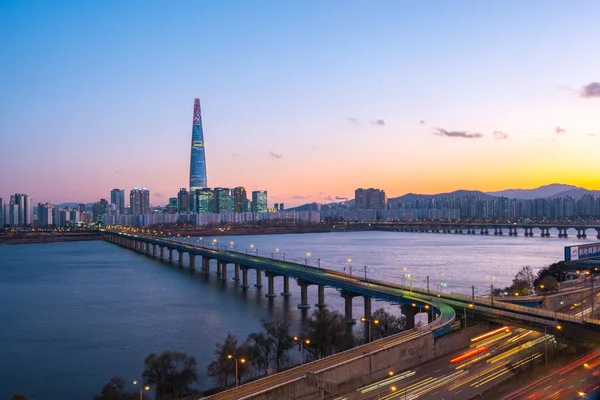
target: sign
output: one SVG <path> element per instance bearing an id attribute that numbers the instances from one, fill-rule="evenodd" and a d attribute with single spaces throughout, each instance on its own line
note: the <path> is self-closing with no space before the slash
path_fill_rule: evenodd
<path id="1" fill-rule="evenodd" d="M 589 244 L 585 244 L 573 246 L 565 246 L 565 261 L 574 261 L 584 259 L 588 259 L 598 257 L 600 257 L 600 243 L 591 243 Z"/>

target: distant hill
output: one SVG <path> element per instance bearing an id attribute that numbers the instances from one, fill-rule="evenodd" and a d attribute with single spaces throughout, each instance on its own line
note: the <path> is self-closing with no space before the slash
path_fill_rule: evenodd
<path id="1" fill-rule="evenodd" d="M 480 191 L 460 190 L 451 192 L 438 194 L 418 194 L 410 193 L 394 198 L 389 198 L 388 201 L 396 202 L 405 201 L 414 201 L 418 199 L 427 198 L 442 199 L 452 197 L 477 196 L 484 200 L 491 200 L 497 197 L 485 193 Z"/>
<path id="2" fill-rule="evenodd" d="M 600 190 L 589 190 L 582 188 L 574 188 L 576 189 L 571 189 L 548 197 L 551 198 L 549 199 L 560 197 L 564 197 L 562 198 L 569 196 L 577 200 L 581 199 L 585 194 L 591 194 L 597 197 L 600 197 Z"/>
<path id="3" fill-rule="evenodd" d="M 530 200 L 538 198 L 546 198 L 558 195 L 567 191 L 578 189 L 579 190 L 586 190 L 586 189 L 577 187 L 572 185 L 558 184 L 551 184 L 532 189 L 512 189 L 494 192 L 488 192 L 487 194 L 498 197 L 507 197 L 511 199 L 515 198 L 517 199 Z"/>

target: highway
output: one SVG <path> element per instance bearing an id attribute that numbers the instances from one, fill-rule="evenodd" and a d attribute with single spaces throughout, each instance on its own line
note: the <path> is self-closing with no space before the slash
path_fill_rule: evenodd
<path id="1" fill-rule="evenodd" d="M 600 398 L 600 350 L 595 350 L 588 354 L 569 364 L 564 366 L 553 373 L 526 386 L 506 396 L 501 400 L 512 400 L 561 399 L 565 400 L 578 399 L 596 399 Z"/>
<path id="2" fill-rule="evenodd" d="M 544 335 L 534 331 L 518 328 L 501 327 L 471 340 L 480 339 L 461 351 L 438 360 L 407 370 L 391 371 L 387 378 L 336 397 L 337 400 L 343 400 L 406 399 L 462 400 L 474 397 L 503 380 L 512 377 L 527 366 L 526 364 L 543 358 L 545 342 L 554 340 L 551 335 Z"/>

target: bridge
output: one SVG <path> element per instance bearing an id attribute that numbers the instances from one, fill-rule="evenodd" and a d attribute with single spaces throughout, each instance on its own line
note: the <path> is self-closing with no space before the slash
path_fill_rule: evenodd
<path id="1" fill-rule="evenodd" d="M 473 234 L 487 235 L 492 234 L 498 236 L 502 236 L 505 232 L 510 236 L 518 236 L 521 231 L 525 237 L 534 237 L 534 229 L 538 230 L 541 237 L 550 237 L 550 229 L 554 229 L 558 230 L 558 238 L 568 238 L 568 229 L 573 229 L 577 231 L 577 238 L 584 239 L 588 237 L 587 230 L 595 230 L 597 233 L 596 238 L 600 239 L 600 223 L 580 224 L 550 223 L 476 223 L 450 222 L 429 222 L 375 222 L 368 224 L 372 229 L 380 230 L 406 232 L 425 232 L 438 233 Z"/>
<path id="2" fill-rule="evenodd" d="M 505 323 L 542 330 L 547 329 L 574 340 L 590 340 L 600 343 L 600 320 L 592 317 L 578 317 L 560 312 L 539 309 L 501 301 L 497 298 L 470 296 L 450 292 L 433 293 L 427 289 L 416 288 L 389 282 L 364 278 L 332 270 L 286 261 L 223 249 L 215 249 L 169 239 L 128 234 L 120 232 L 105 231 L 104 236 L 106 240 L 166 261 L 166 250 L 169 254 L 168 261 L 174 263 L 174 252 L 178 252 L 177 263 L 180 267 L 184 267 L 184 253 L 188 254 L 188 262 L 190 270 L 196 270 L 196 257 L 201 257 L 202 273 L 210 274 L 210 260 L 217 260 L 217 272 L 222 280 L 227 280 L 228 272 L 227 265 L 234 264 L 234 280 L 241 281 L 241 289 L 249 289 L 248 272 L 252 268 L 256 273 L 256 287 L 262 287 L 262 273 L 268 280 L 266 297 L 272 298 L 276 297 L 274 280 L 280 276 L 283 280 L 283 289 L 282 296 L 291 296 L 289 278 L 296 279 L 301 293 L 300 309 L 310 308 L 307 289 L 309 285 L 318 285 L 318 298 L 317 307 L 325 307 L 324 294 L 325 286 L 336 288 L 345 300 L 345 319 L 348 324 L 354 323 L 352 312 L 352 302 L 354 297 L 364 297 L 364 317 L 371 317 L 371 304 L 372 298 L 403 304 L 409 328 L 414 320 L 414 314 L 424 309 L 428 310 L 429 321 L 435 337 L 441 336 L 449 330 L 458 313 L 463 317 L 470 316 L 489 321 Z"/>

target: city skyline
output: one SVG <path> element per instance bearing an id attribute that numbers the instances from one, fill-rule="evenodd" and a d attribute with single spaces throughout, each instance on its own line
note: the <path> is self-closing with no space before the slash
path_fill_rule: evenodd
<path id="1" fill-rule="evenodd" d="M 465 189 L 487 191 L 533 187 L 560 182 L 599 191 L 600 183 L 593 162 L 600 138 L 597 116 L 600 105 L 600 77 L 595 67 L 600 57 L 589 50 L 588 39 L 600 35 L 594 16 L 600 12 L 600 4 L 588 0 L 575 6 L 557 1 L 506 2 L 473 6 L 472 2 L 433 2 L 428 5 L 391 2 L 357 3 L 268 2 L 230 7 L 224 4 L 145 5 L 143 13 L 135 3 L 110 2 L 62 5 L 30 1 L 2 5 L 0 33 L 16 39 L 0 44 L 9 62 L 0 66 L 0 83 L 10 95 L 0 99 L 0 134 L 3 152 L 0 158 L 0 196 L 6 200 L 13 193 L 28 193 L 36 203 L 91 202 L 108 197 L 112 188 L 148 187 L 153 193 L 149 203 L 163 205 L 189 182 L 189 120 L 191 99 L 201 97 L 210 146 L 205 161 L 210 164 L 211 188 L 244 186 L 249 190 L 266 189 L 272 203 L 284 203 L 289 207 L 310 202 L 326 203 L 337 197 L 352 198 L 356 187 L 381 187 L 392 198 L 409 192 L 429 194 Z M 35 67 L 44 64 L 44 74 Z M 203 24 L 194 23 L 201 14 Z"/>

